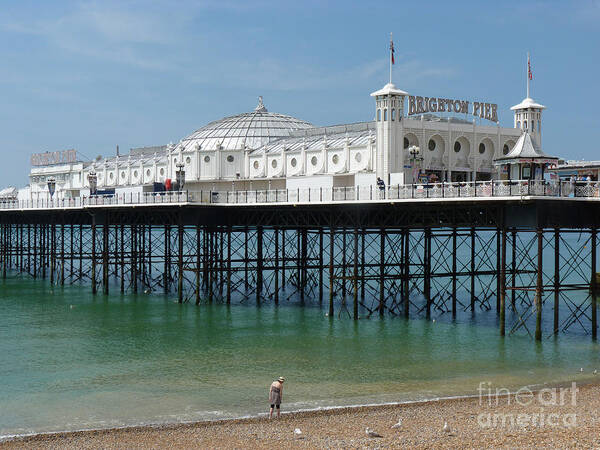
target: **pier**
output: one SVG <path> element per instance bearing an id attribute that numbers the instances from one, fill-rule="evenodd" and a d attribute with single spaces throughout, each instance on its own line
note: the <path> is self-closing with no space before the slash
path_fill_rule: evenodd
<path id="1" fill-rule="evenodd" d="M 0 205 L 0 255 L 3 278 L 17 272 L 57 284 L 88 283 L 94 293 L 126 292 L 174 294 L 179 302 L 204 302 L 320 305 L 331 318 L 346 316 L 355 319 L 388 315 L 425 318 L 449 317 L 454 321 L 463 314 L 495 314 L 500 335 L 527 334 L 538 341 L 562 333 L 581 333 L 597 338 L 597 235 L 600 218 L 599 183 L 508 182 L 504 181 L 398 186 L 380 190 L 375 187 L 328 189 L 146 193 L 128 196 L 98 196 L 30 202 L 5 202 Z"/>

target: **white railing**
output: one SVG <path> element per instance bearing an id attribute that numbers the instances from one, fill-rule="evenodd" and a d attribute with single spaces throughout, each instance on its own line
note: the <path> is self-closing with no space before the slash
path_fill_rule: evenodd
<path id="1" fill-rule="evenodd" d="M 95 195 L 68 199 L 0 200 L 0 209 L 36 209 L 101 207 L 135 205 L 187 204 L 240 204 L 273 203 L 313 203 L 355 201 L 362 202 L 389 200 L 420 199 L 516 197 L 526 196 L 599 198 L 600 182 L 538 181 L 522 180 L 520 181 L 482 181 L 474 182 L 395 185 L 381 189 L 377 186 L 360 186 L 325 188 L 308 188 L 269 190 L 217 191 L 219 190 L 133 193 L 109 195 Z"/>

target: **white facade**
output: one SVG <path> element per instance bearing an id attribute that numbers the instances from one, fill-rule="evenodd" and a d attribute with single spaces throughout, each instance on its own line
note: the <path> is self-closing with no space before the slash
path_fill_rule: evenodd
<path id="1" fill-rule="evenodd" d="M 206 125 L 174 145 L 135 149 L 125 156 L 112 157 L 91 162 L 80 162 L 31 168 L 30 188 L 26 194 L 32 199 L 49 197 L 47 181 L 50 176 L 56 180 L 56 198 L 66 198 L 89 194 L 88 174 L 93 170 L 97 175 L 97 186 L 100 191 L 130 191 L 130 187 L 141 187 L 141 191 L 152 191 L 155 183 L 164 183 L 169 179 L 175 180 L 178 167 L 182 165 L 185 172 L 185 190 L 231 189 L 236 190 L 316 186 L 331 187 L 373 184 L 378 176 L 387 184 L 415 183 L 417 174 L 432 174 L 440 181 L 470 181 L 498 178 L 493 161 L 509 153 L 523 132 L 528 131 L 537 145 L 541 147 L 541 112 L 544 107 L 529 98 L 512 108 L 515 112 L 514 127 L 502 127 L 498 124 L 483 125 L 453 117 L 443 118 L 431 114 L 409 117 L 404 114 L 407 94 L 390 83 L 373 93 L 375 112 L 374 121 L 323 127 L 316 127 L 309 123 L 289 116 L 268 112 L 261 100 L 254 111 L 225 118 Z M 410 155 L 409 149 L 414 146 L 420 149 L 418 161 Z"/>

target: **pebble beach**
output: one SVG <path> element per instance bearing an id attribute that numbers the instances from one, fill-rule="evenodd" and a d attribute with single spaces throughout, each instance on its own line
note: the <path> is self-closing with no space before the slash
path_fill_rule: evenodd
<path id="1" fill-rule="evenodd" d="M 256 418 L 222 421 L 49 434 L 17 438 L 0 444 L 1 449 L 42 448 L 104 449 L 117 448 L 377 448 L 513 448 L 517 447 L 540 448 L 570 448 L 575 447 L 596 448 L 600 447 L 600 384 L 577 385 L 577 390 L 574 394 L 570 386 L 543 389 L 545 392 L 522 393 L 518 399 L 514 395 L 504 396 L 457 398 L 415 403 L 324 410 L 283 414 L 280 419 Z M 382 437 L 369 437 L 365 432 L 367 426 Z M 401 426 L 392 428 L 400 420 Z M 449 424 L 444 431 L 444 423 Z"/>

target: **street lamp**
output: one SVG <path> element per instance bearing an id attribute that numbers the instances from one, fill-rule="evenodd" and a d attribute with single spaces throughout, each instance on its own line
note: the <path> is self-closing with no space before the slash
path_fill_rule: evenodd
<path id="1" fill-rule="evenodd" d="M 185 178 L 184 163 L 180 161 L 180 162 L 176 164 L 177 169 L 176 174 L 176 179 L 179 191 L 182 191 L 185 184 Z"/>
<path id="2" fill-rule="evenodd" d="M 90 190 L 90 195 L 96 195 L 97 191 L 97 175 L 93 167 L 92 169 L 91 167 L 90 171 L 87 176 Z"/>
<path id="3" fill-rule="evenodd" d="M 47 180 L 47 185 L 51 200 L 52 200 L 53 196 L 53 195 L 55 192 L 56 183 L 56 179 L 53 177 L 49 177 Z"/>
<path id="4" fill-rule="evenodd" d="M 413 169 L 413 183 L 417 182 L 417 171 L 420 172 L 420 164 L 423 159 L 420 155 L 420 149 L 417 145 L 413 145 L 408 148 L 409 153 L 411 162 L 411 166 Z"/>

